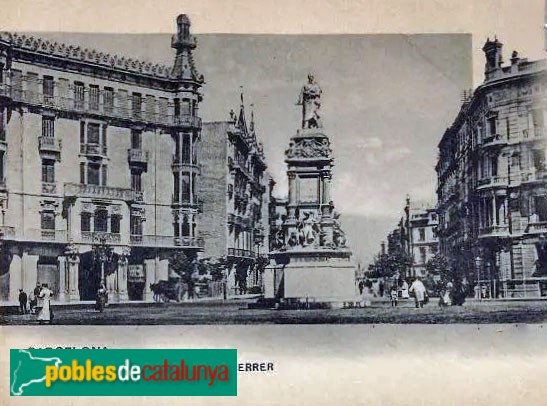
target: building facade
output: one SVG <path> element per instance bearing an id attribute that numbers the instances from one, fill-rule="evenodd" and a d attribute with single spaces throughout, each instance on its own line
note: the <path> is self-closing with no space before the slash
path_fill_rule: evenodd
<path id="1" fill-rule="evenodd" d="M 408 244 L 412 261 L 410 276 L 414 277 L 418 276 L 423 277 L 427 276 L 427 271 L 426 266 L 428 261 L 432 259 L 438 252 L 438 240 L 437 236 L 438 218 L 436 213 L 436 209 L 428 208 L 410 208 L 409 217 L 409 228 L 408 232 L 409 244 Z"/>
<path id="2" fill-rule="evenodd" d="M 547 64 L 545 60 L 532 62 L 522 58 L 514 51 L 508 65 L 502 63 L 502 42 L 487 40 L 483 48 L 486 57 L 485 80 L 475 91 L 467 95 L 456 119 L 444 134 L 439 144 L 439 158 L 436 168 L 438 179 L 438 203 L 440 248 L 454 273 L 486 288 L 488 297 L 534 297 L 546 295 L 547 248 L 544 235 L 547 231 L 547 193 L 546 148 Z"/>
<path id="3" fill-rule="evenodd" d="M 239 116 L 232 111 L 229 121 L 221 122 L 204 123 L 198 153 L 198 160 L 205 169 L 201 176 L 198 192 L 203 201 L 203 214 L 201 219 L 200 228 L 205 241 L 203 256 L 207 258 L 226 258 L 228 263 L 227 278 L 227 295 L 260 292 L 262 283 L 259 258 L 268 256 L 269 200 L 273 186 L 271 178 L 266 171 L 266 163 L 262 147 L 255 132 L 253 115 L 248 125 L 242 100 Z"/>
<path id="4" fill-rule="evenodd" d="M 2 250 L 0 277 L 2 300 L 15 300 L 21 287 L 28 293 L 37 283 L 48 283 L 57 301 L 94 300 L 98 285 L 104 280 L 112 301 L 151 299 L 149 284 L 168 277 L 168 257 L 178 249 L 194 258 L 203 246 L 199 233 L 198 214 L 201 206 L 196 192 L 199 172 L 196 150 L 201 127 L 198 110 L 204 78 L 195 69 L 192 53 L 197 44 L 190 33 L 190 22 L 184 14 L 177 17 L 177 32 L 172 38 L 171 46 L 175 51 L 173 66 L 164 66 L 18 34 L 0 33 L 0 239 Z M 109 255 L 98 264 L 96 247 L 110 246 Z"/>

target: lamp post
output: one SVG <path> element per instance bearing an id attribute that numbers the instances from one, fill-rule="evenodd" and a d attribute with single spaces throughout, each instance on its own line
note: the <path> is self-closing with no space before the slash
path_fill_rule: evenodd
<path id="1" fill-rule="evenodd" d="M 94 257 L 96 261 L 100 262 L 101 268 L 101 274 L 100 285 L 106 286 L 105 273 L 105 263 L 110 262 L 113 252 L 111 247 L 106 244 L 106 236 L 99 236 L 99 243 L 93 247 L 94 253 Z"/>
<path id="2" fill-rule="evenodd" d="M 479 255 L 475 258 L 475 262 L 477 275 L 477 283 L 476 285 L 477 297 L 480 301 L 482 298 L 482 287 L 480 281 L 480 270 L 482 263 L 482 258 L 479 252 Z"/>

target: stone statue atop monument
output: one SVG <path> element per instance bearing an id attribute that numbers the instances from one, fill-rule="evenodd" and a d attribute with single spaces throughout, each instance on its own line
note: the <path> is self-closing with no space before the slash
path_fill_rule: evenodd
<path id="1" fill-rule="evenodd" d="M 321 105 L 321 96 L 322 90 L 316 82 L 313 74 L 309 73 L 308 76 L 308 82 L 302 87 L 297 105 L 302 105 L 302 129 L 311 128 L 321 128 L 322 126 L 319 110 Z"/>

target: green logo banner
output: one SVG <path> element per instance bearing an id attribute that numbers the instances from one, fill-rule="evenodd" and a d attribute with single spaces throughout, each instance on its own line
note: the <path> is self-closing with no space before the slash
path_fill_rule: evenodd
<path id="1" fill-rule="evenodd" d="M 10 396 L 237 396 L 237 349 L 33 349 L 10 349 Z"/>

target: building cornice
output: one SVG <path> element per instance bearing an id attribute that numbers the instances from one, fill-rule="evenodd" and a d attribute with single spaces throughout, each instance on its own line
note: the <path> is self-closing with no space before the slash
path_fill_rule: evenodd
<path id="1" fill-rule="evenodd" d="M 84 48 L 80 46 L 61 43 L 29 35 L 5 32 L 0 32 L 0 48 L 6 48 L 11 54 L 15 53 L 20 57 L 39 58 L 41 62 L 55 67 L 59 66 L 60 61 L 65 64 L 75 64 L 83 68 L 92 67 L 95 73 L 104 73 L 110 75 L 115 72 L 121 75 L 128 75 L 136 77 L 137 81 L 159 80 L 169 87 L 174 88 L 182 83 L 198 88 L 205 82 L 201 76 L 196 80 L 192 79 L 180 79 L 175 76 L 172 67 L 118 55 L 101 52 L 94 49 Z"/>

